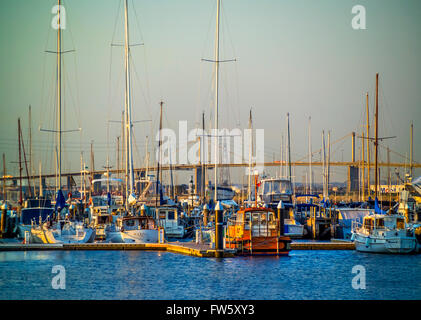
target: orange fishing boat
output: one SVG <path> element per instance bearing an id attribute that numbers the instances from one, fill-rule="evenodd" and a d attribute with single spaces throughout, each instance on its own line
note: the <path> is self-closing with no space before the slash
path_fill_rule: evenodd
<path id="1" fill-rule="evenodd" d="M 275 211 L 269 208 L 261 207 L 254 207 L 239 210 L 234 219 L 228 221 L 225 239 L 225 248 L 230 249 L 236 249 L 238 254 L 247 255 L 289 255 L 291 239 L 280 232 L 283 228 L 280 224 L 280 220 L 276 215 Z"/>

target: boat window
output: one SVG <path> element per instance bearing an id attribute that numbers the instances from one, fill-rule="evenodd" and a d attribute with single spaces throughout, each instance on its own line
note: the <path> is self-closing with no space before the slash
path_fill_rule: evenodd
<path id="1" fill-rule="evenodd" d="M 130 227 L 135 225 L 135 220 L 126 220 L 125 222 L 126 226 L 129 226 Z"/>
<path id="2" fill-rule="evenodd" d="M 246 213 L 245 220 L 246 223 L 248 224 L 250 221 L 250 213 Z"/>
<path id="3" fill-rule="evenodd" d="M 373 225 L 373 223 L 372 219 L 365 219 L 364 222 L 364 227 L 369 230 L 371 230 Z"/>
<path id="4" fill-rule="evenodd" d="M 261 224 L 266 224 L 267 223 L 266 218 L 266 213 L 261 213 L 260 217 L 261 221 Z"/>
<path id="5" fill-rule="evenodd" d="M 257 212 L 255 213 L 253 213 L 252 216 L 252 225 L 258 225 L 259 223 L 259 213 Z"/>
<path id="6" fill-rule="evenodd" d="M 405 224 L 404 219 L 399 218 L 397 219 L 397 223 L 396 225 L 397 229 L 403 229 L 405 228 Z"/>
<path id="7" fill-rule="evenodd" d="M 377 219 L 376 222 L 376 227 L 379 228 L 384 228 L 384 219 Z"/>
<path id="8" fill-rule="evenodd" d="M 175 215 L 174 211 L 168 211 L 167 213 L 169 214 L 167 215 L 169 220 L 174 220 L 175 219 Z"/>
<path id="9" fill-rule="evenodd" d="M 269 214 L 269 223 L 273 223 L 275 219 L 274 215 L 271 211 Z"/>

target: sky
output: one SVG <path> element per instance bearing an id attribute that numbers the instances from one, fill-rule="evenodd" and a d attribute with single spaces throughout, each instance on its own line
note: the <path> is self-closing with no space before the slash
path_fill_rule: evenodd
<path id="1" fill-rule="evenodd" d="M 265 129 L 265 160 L 279 160 L 281 134 L 285 135 L 286 113 L 290 113 L 292 160 L 308 160 L 308 119 L 311 115 L 312 150 L 320 149 L 322 130 L 331 131 L 331 141 L 335 141 L 355 131 L 359 136 L 365 125 L 365 93 L 369 92 L 370 116 L 372 122 L 374 110 L 375 76 L 379 72 L 379 136 L 397 136 L 383 143 L 393 150 L 391 162 L 408 162 L 410 122 L 414 122 L 414 161 L 421 161 L 418 139 L 421 135 L 421 91 L 419 87 L 421 75 L 420 51 L 421 47 L 421 2 L 417 0 L 394 1 L 390 0 L 350 1 L 314 0 L 223 0 L 222 5 L 221 28 L 221 59 L 237 59 L 233 62 L 222 63 L 220 71 L 220 128 L 247 128 L 249 109 L 253 111 L 253 127 Z M 134 123 L 135 167 L 144 164 L 146 136 L 149 136 L 149 149 L 152 153 L 159 120 L 159 101 L 164 100 L 164 127 L 177 129 L 179 120 L 187 120 L 189 129 L 200 126 L 201 114 L 205 113 L 207 128 L 213 119 L 213 64 L 201 59 L 213 59 L 216 0 L 129 0 L 129 15 L 132 67 L 133 120 L 142 122 Z M 79 171 L 81 150 L 88 165 L 91 140 L 94 144 L 96 169 L 105 166 L 108 154 L 111 166 L 116 166 L 116 140 L 121 131 L 119 123 L 124 105 L 124 61 L 122 44 L 124 39 L 122 0 L 68 0 L 63 2 L 66 10 L 66 28 L 63 32 L 63 50 L 76 50 L 64 54 L 64 127 L 68 130 L 82 128 L 81 132 L 65 133 L 63 163 L 65 171 Z M 33 165 L 38 171 L 38 161 L 42 162 L 44 172 L 54 172 L 54 136 L 38 130 L 55 128 L 55 55 L 44 51 L 55 50 L 56 33 L 50 25 L 54 15 L 51 11 L 57 1 L 43 0 L 1 0 L 0 5 L 0 152 L 5 154 L 9 174 L 17 174 L 18 147 L 17 142 L 17 117 L 21 118 L 26 151 L 29 132 L 28 108 L 31 104 Z M 332 146 L 332 161 L 351 161 L 351 140 L 349 136 Z M 353 30 L 351 23 L 355 15 L 351 11 L 354 5 L 363 5 L 366 10 L 366 30 Z M 345 181 L 346 168 L 333 168 L 334 180 Z M 302 181 L 303 169 L 297 169 L 297 180 Z M 357 160 L 360 155 L 360 139 L 357 139 Z M 386 162 L 386 153 L 380 149 L 381 160 Z M 320 155 L 314 154 L 314 161 L 320 161 Z"/>

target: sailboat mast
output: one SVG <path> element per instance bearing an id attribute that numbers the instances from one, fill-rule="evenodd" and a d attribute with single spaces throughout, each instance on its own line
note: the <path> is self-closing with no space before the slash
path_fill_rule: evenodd
<path id="1" fill-rule="evenodd" d="M 413 172 L 413 122 L 411 122 L 410 131 L 410 176 L 412 180 Z"/>
<path id="2" fill-rule="evenodd" d="M 129 44 L 129 32 L 128 9 L 128 2 L 129 1 L 125 0 L 125 120 L 127 137 L 126 142 L 126 160 L 128 171 L 128 175 L 126 184 L 128 184 L 126 191 L 127 195 L 132 194 L 134 189 L 134 176 L 133 167 L 132 144 L 132 132 L 131 109 L 130 80 L 130 70 L 129 55 L 130 51 Z"/>
<path id="3" fill-rule="evenodd" d="M 288 160 L 289 174 L 289 178 L 290 184 L 292 187 L 292 180 L 291 163 L 291 158 L 290 141 L 290 130 L 289 117 L 289 113 L 287 113 L 287 120 L 288 138 Z"/>
<path id="4" fill-rule="evenodd" d="M 40 182 L 39 187 L 39 196 L 40 198 L 43 197 L 43 193 L 42 176 L 42 164 L 40 160 L 39 163 L 39 184 Z"/>
<path id="5" fill-rule="evenodd" d="M 370 196 L 370 191 L 371 193 L 370 186 L 370 133 L 369 114 L 369 100 L 368 91 L 366 94 L 366 105 L 367 121 L 366 126 L 367 132 L 366 130 L 367 140 L 367 162 L 368 166 L 367 170 L 367 180 L 368 196 Z"/>
<path id="6" fill-rule="evenodd" d="M 201 178 L 201 197 L 204 203 L 206 202 L 205 195 L 205 191 L 206 177 L 204 161 L 204 154 L 205 150 L 204 147 L 204 143 L 205 123 L 205 114 L 206 113 L 202 112 L 202 136 L 200 142 L 201 140 L 201 148 L 200 146 L 201 152 L 200 151 L 202 171 Z"/>
<path id="7" fill-rule="evenodd" d="M 376 73 L 376 102 L 375 109 L 376 107 L 375 116 L 375 196 L 377 199 L 378 193 L 378 87 L 379 75 L 380 74 Z"/>
<path id="8" fill-rule="evenodd" d="M 58 0 L 58 17 L 57 40 L 57 126 L 58 124 L 57 133 L 57 141 L 58 159 L 57 163 L 58 167 L 58 189 L 61 190 L 61 169 L 62 159 L 61 155 L 62 151 L 62 123 L 61 110 L 62 104 L 61 91 L 62 83 L 61 85 L 62 80 L 61 61 L 62 57 L 61 46 L 62 48 L 61 41 L 61 0 Z"/>
<path id="9" fill-rule="evenodd" d="M 218 165 L 219 157 L 218 153 L 219 143 L 219 138 L 218 131 L 219 133 L 218 122 L 218 115 L 219 93 L 219 35 L 220 11 L 220 0 L 217 0 L 216 28 L 215 39 L 215 137 L 215 158 L 214 183 L 215 187 L 214 192 L 214 198 L 215 204 L 217 201 L 217 189 Z"/>
<path id="10" fill-rule="evenodd" d="M 21 133 L 20 126 L 20 118 L 18 118 L 18 138 L 19 156 L 19 185 L 20 183 L 19 192 L 19 202 L 20 206 L 21 206 L 23 202 L 22 189 L 22 172 L 23 168 L 22 167 L 21 150 L 21 146 L 20 131 Z"/>
<path id="11" fill-rule="evenodd" d="M 5 155 L 3 152 L 3 197 L 4 203 L 5 203 L 7 199 L 6 186 L 6 179 L 5 181 L 6 175 L 6 164 Z"/>
<path id="12" fill-rule="evenodd" d="M 312 191 L 312 155 L 311 136 L 311 117 L 309 117 L 308 135 L 309 153 L 309 192 L 311 195 Z"/>
<path id="13" fill-rule="evenodd" d="M 321 154 L 322 160 L 322 165 L 323 171 L 322 169 L 323 189 L 323 199 L 326 199 L 326 169 L 325 162 L 326 158 L 325 153 L 325 141 L 324 130 L 322 130 L 322 150 Z"/>
<path id="14" fill-rule="evenodd" d="M 29 170 L 31 178 L 31 179 L 35 178 L 33 176 L 32 157 L 32 127 L 31 122 L 32 124 L 31 115 L 31 105 L 29 105 Z M 35 183 L 34 185 L 34 195 L 35 193 Z"/>
<path id="15" fill-rule="evenodd" d="M 249 147 L 249 168 L 248 187 L 248 200 L 251 200 L 251 175 L 252 157 L 252 147 L 253 149 L 252 140 L 252 111 L 250 108 L 249 123 L 250 136 Z M 256 194 L 255 197 L 257 196 Z"/>
<path id="16" fill-rule="evenodd" d="M 328 131 L 328 143 L 327 160 L 327 167 L 326 184 L 326 191 L 327 199 L 329 196 L 329 192 L 330 174 L 330 131 Z"/>

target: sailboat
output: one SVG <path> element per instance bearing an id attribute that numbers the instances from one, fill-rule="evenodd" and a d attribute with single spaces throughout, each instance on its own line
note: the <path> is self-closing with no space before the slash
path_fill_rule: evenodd
<path id="1" fill-rule="evenodd" d="M 68 210 L 64 196 L 61 189 L 62 151 L 62 134 L 68 132 L 79 131 L 82 129 L 72 130 L 62 130 L 62 53 L 63 55 L 62 47 L 61 0 L 58 0 L 57 25 L 57 50 L 55 53 L 57 57 L 57 130 L 50 130 L 40 129 L 41 131 L 57 133 L 57 143 L 56 147 L 57 153 L 57 164 L 56 179 L 58 186 L 54 210 L 57 221 L 53 221 L 50 217 L 49 213 L 50 209 L 44 207 L 45 203 L 41 200 L 29 204 L 40 207 L 43 202 L 42 213 L 40 216 L 39 224 L 37 226 L 33 221 L 30 232 L 30 241 L 37 243 L 55 243 L 92 242 L 96 232 L 91 228 L 86 226 L 82 223 L 75 222 L 64 218 Z M 46 221 L 41 220 L 46 217 Z"/>
<path id="2" fill-rule="evenodd" d="M 379 188 L 379 180 L 377 167 L 378 165 L 378 143 L 379 139 L 378 134 L 378 82 L 379 76 L 377 72 L 376 77 L 376 90 L 375 137 L 374 141 L 375 149 L 375 208 L 374 212 L 364 217 L 362 226 L 356 222 L 353 227 L 351 240 L 354 241 L 355 245 L 357 251 L 373 253 L 411 253 L 417 250 L 418 243 L 413 226 L 405 221 L 405 217 L 402 213 L 395 211 L 395 208 L 391 208 L 387 211 L 382 210 L 379 205 L 377 196 Z"/>
<path id="3" fill-rule="evenodd" d="M 130 62 L 129 58 L 130 54 L 129 29 L 128 4 L 128 0 L 124 0 L 124 16 L 125 42 L 124 46 L 125 52 L 125 101 L 124 122 L 125 126 L 124 135 L 126 147 L 126 187 L 125 216 L 121 216 L 116 219 L 116 223 L 105 230 L 106 237 L 107 241 L 115 242 L 136 243 L 145 243 L 158 242 L 158 236 L 159 230 L 153 218 L 146 216 L 135 216 L 134 208 L 137 202 L 134 190 L 134 176 L 133 163 L 132 140 L 132 122 L 130 72 Z"/>

